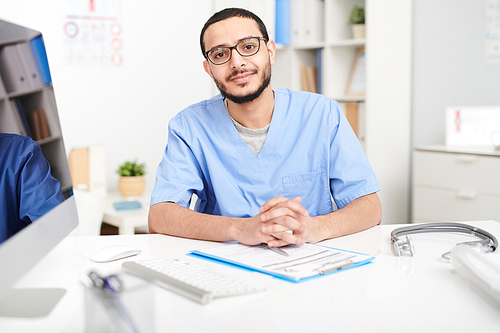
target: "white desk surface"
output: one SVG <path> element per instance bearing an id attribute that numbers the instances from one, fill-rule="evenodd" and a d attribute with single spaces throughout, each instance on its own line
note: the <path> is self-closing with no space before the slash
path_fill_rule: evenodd
<path id="1" fill-rule="evenodd" d="M 140 248 L 144 251 L 133 259 L 166 258 L 181 258 L 192 261 L 199 261 L 225 274 L 250 275 L 266 287 L 267 291 L 263 293 L 215 300 L 207 305 L 201 305 L 161 288 L 154 287 L 154 299 L 149 310 L 153 313 L 156 332 L 381 332 L 500 332 L 500 313 L 468 287 L 460 277 L 452 272 L 450 264 L 440 259 L 441 254 L 448 251 L 457 243 L 471 238 L 461 234 L 421 234 L 412 236 L 416 251 L 415 257 L 393 257 L 390 246 L 390 231 L 402 225 L 382 225 L 357 234 L 323 242 L 323 244 L 337 248 L 367 253 L 377 257 L 372 264 L 296 284 L 284 281 L 259 273 L 253 273 L 191 257 L 184 256 L 189 250 L 218 246 L 222 243 L 191 240 L 161 235 L 100 236 L 66 238 L 17 284 L 18 288 L 36 287 L 41 288 L 56 287 L 68 289 L 66 293 L 48 317 L 33 319 L 0 318 L 0 332 L 85 332 L 84 290 L 78 278 L 91 269 L 103 274 L 119 272 L 122 260 L 101 265 L 90 261 L 90 255 L 101 248 L 117 244 L 126 244 Z M 492 233 L 500 240 L 500 223 L 492 221 L 468 222 Z M 489 255 L 500 257 L 500 251 Z"/>

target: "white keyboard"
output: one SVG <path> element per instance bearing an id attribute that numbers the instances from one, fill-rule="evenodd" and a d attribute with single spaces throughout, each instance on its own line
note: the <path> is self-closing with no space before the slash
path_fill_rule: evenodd
<path id="1" fill-rule="evenodd" d="M 156 259 L 152 260 L 123 262 L 122 267 L 125 271 L 154 282 L 166 288 L 203 304 L 209 303 L 214 298 L 238 295 L 263 291 L 266 289 L 255 283 L 233 277 L 223 275 L 206 270 L 205 266 L 178 259 Z"/>

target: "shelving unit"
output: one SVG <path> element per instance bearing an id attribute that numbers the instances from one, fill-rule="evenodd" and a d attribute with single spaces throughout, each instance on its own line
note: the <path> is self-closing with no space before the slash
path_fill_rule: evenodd
<path id="1" fill-rule="evenodd" d="M 67 159 L 64 146 L 60 124 L 52 83 L 43 84 L 37 75 L 41 76 L 39 71 L 35 74 L 27 73 L 26 69 L 33 69 L 35 65 L 35 56 L 27 52 L 24 56 L 34 56 L 27 61 L 32 61 L 32 67 L 25 63 L 25 59 L 21 57 L 13 59 L 22 66 L 14 68 L 4 62 L 0 68 L 0 132 L 27 135 L 31 133 L 31 137 L 35 139 L 33 123 L 29 121 L 35 110 L 44 110 L 46 118 L 49 135 L 41 139 L 37 140 L 45 157 L 50 163 L 52 170 L 52 174 L 61 184 L 62 191 L 66 196 L 72 189 L 70 173 L 66 163 L 60 163 Z M 27 46 L 34 39 L 41 36 L 39 32 L 4 21 L 0 21 L 0 56 L 6 48 L 19 45 Z M 30 80 L 38 80 L 38 84 L 27 85 L 23 83 Z M 18 80 L 16 85 L 10 80 Z M 33 78 L 27 77 L 34 74 Z M 21 106 L 21 112 L 17 106 Z M 9 91 L 6 87 L 10 87 Z"/>
<path id="2" fill-rule="evenodd" d="M 353 39 L 350 25 L 347 23 L 350 11 L 354 5 L 365 6 L 365 0 L 322 0 L 323 16 L 319 20 L 323 22 L 323 40 L 310 43 L 301 44 L 279 45 L 277 49 L 276 60 L 273 70 L 272 88 L 290 88 L 296 90 L 302 90 L 300 67 L 306 66 L 315 66 L 319 72 L 321 89 L 320 93 L 339 102 L 343 111 L 348 108 L 346 102 L 356 103 L 358 123 L 355 129 L 362 145 L 365 141 L 363 115 L 365 111 L 365 96 L 347 96 L 346 93 L 358 48 L 365 47 L 366 39 Z M 317 57 L 320 51 L 321 56 Z"/>

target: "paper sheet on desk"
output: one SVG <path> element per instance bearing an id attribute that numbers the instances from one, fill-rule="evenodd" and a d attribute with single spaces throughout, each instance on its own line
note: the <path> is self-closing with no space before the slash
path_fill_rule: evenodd
<path id="1" fill-rule="evenodd" d="M 283 248 L 290 256 L 283 256 L 260 245 L 252 246 L 248 246 L 240 244 L 232 244 L 213 248 L 193 251 L 191 254 L 195 256 L 253 270 L 294 282 L 298 282 L 324 275 L 331 274 L 346 269 L 360 266 L 371 262 L 374 258 L 368 255 L 335 249 L 315 244 L 295 245 L 290 245 Z M 352 264 L 344 268 L 332 270 L 323 274 L 319 272 L 323 271 L 328 271 L 330 267 L 334 267 L 338 264 L 347 260 L 352 261 Z"/>

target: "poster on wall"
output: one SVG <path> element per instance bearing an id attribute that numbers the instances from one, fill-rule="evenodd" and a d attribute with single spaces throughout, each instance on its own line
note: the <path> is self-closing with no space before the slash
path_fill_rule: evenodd
<path id="1" fill-rule="evenodd" d="M 500 63 L 500 0 L 486 0 L 486 33 L 485 56 L 485 63 Z"/>
<path id="2" fill-rule="evenodd" d="M 63 43 L 63 60 L 65 65 L 78 66 L 97 66 L 120 67 L 123 63 L 123 39 L 121 7 L 121 0 L 62 0 L 62 5 L 63 21 L 62 25 Z"/>
<path id="3" fill-rule="evenodd" d="M 445 141 L 447 146 L 500 146 L 499 138 L 500 130 L 500 106 L 464 106 L 460 107 L 446 107 L 446 132 Z"/>

